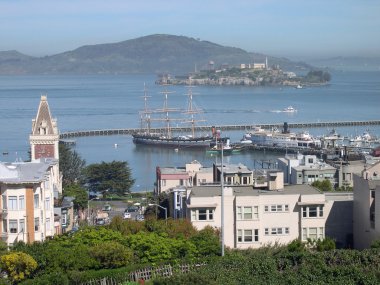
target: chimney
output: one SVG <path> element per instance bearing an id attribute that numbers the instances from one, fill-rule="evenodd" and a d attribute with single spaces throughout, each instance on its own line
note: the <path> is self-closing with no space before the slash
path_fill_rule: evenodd
<path id="1" fill-rule="evenodd" d="M 279 171 L 268 171 L 267 175 L 268 183 L 268 190 L 270 191 L 274 191 L 283 190 L 284 186 L 284 176 L 283 172 Z"/>

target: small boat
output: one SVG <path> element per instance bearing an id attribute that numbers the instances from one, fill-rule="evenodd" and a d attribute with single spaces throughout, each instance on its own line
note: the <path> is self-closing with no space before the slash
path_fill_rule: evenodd
<path id="1" fill-rule="evenodd" d="M 298 89 L 302 89 L 303 87 L 303 86 L 299 84 L 294 88 Z"/>
<path id="2" fill-rule="evenodd" d="M 207 153 L 212 154 L 221 154 L 223 150 L 223 155 L 230 155 L 241 151 L 241 147 L 236 146 L 232 146 L 230 143 L 230 139 L 228 138 L 224 139 L 223 139 L 216 143 L 211 147 L 206 150 Z"/>
<path id="3" fill-rule="evenodd" d="M 292 113 L 297 112 L 297 110 L 291 106 L 289 106 L 285 108 L 281 111 L 283 112 Z"/>
<path id="4" fill-rule="evenodd" d="M 334 140 L 334 141 L 338 140 L 342 140 L 345 138 L 343 137 L 338 133 L 337 132 L 335 129 L 332 129 L 327 135 L 323 136 L 323 139 L 326 140 Z"/>

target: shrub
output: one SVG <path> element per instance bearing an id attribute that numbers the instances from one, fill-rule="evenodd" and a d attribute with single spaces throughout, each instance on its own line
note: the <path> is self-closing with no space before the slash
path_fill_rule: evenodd
<path id="1" fill-rule="evenodd" d="M 133 261 L 133 252 L 129 249 L 117 242 L 108 241 L 101 244 L 99 244 L 91 248 L 90 251 L 91 256 L 95 259 L 100 263 L 101 268 L 115 268 L 122 267 L 127 265 Z"/>
<path id="2" fill-rule="evenodd" d="M 29 255 L 25 253 L 21 252 L 13 252 L 8 254 L 7 254 L 0 257 L 0 266 L 7 274 L 9 279 L 13 282 L 18 282 L 23 280 L 32 274 L 37 267 L 37 262 Z"/>

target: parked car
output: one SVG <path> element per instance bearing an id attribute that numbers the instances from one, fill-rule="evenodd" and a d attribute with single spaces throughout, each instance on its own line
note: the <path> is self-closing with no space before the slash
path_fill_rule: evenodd
<path id="1" fill-rule="evenodd" d="M 96 225 L 105 225 L 106 224 L 106 220 L 103 218 L 97 218 L 95 222 Z"/>
<path id="2" fill-rule="evenodd" d="M 104 211 L 108 212 L 112 210 L 112 209 L 111 205 L 107 204 L 106 203 L 103 207 L 102 211 Z"/>
<path id="3" fill-rule="evenodd" d="M 137 215 L 136 217 L 136 221 L 144 221 L 145 220 L 144 215 Z"/>
<path id="4" fill-rule="evenodd" d="M 131 213 L 138 212 L 138 207 L 134 206 L 130 206 L 132 207 L 129 207 L 124 211 L 127 212 Z"/>
<path id="5" fill-rule="evenodd" d="M 124 212 L 123 219 L 130 219 L 131 217 L 131 213 L 127 212 Z"/>

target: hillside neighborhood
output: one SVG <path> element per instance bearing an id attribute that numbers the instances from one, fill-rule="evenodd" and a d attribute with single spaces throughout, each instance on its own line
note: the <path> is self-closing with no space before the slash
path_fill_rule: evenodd
<path id="1" fill-rule="evenodd" d="M 376 194 L 380 188 L 380 161 L 378 157 L 367 155 L 351 162 L 345 155 L 334 161 L 322 161 L 314 155 L 304 155 L 299 153 L 286 155 L 278 158 L 274 168 L 252 170 L 241 164 L 236 165 L 215 163 L 211 166 L 204 166 L 196 161 L 191 161 L 181 166 L 165 167 L 157 166 L 154 193 L 151 202 L 146 199 L 139 203 L 134 211 L 133 217 L 139 223 L 144 223 L 144 211 L 154 208 L 164 210 L 166 220 L 187 220 L 199 231 L 211 228 L 223 233 L 222 241 L 227 249 L 257 249 L 272 244 L 287 245 L 296 240 L 303 242 L 323 240 L 329 238 L 334 240 L 337 248 L 367 249 L 379 239 L 380 220 L 377 200 L 380 196 Z M 59 134 L 57 120 L 52 117 L 46 96 L 42 96 L 36 116 L 32 121 L 32 132 L 29 137 L 31 152 L 31 162 L 0 163 L 1 209 L 2 216 L 0 228 L 2 239 L 10 248 L 20 242 L 28 244 L 46 241 L 56 236 L 77 231 L 86 220 L 88 225 L 107 226 L 111 222 L 109 215 L 115 202 L 110 201 L 104 204 L 103 212 L 90 211 L 90 203 L 94 198 L 87 197 L 87 209 L 80 211 L 74 207 L 75 198 L 64 195 L 62 184 L 63 178 L 59 168 Z M 328 182 L 329 187 L 322 191 L 315 182 Z M 119 208 L 113 215 L 112 219 L 121 218 L 124 210 Z M 130 220 L 133 215 L 127 214 L 123 217 Z"/>

